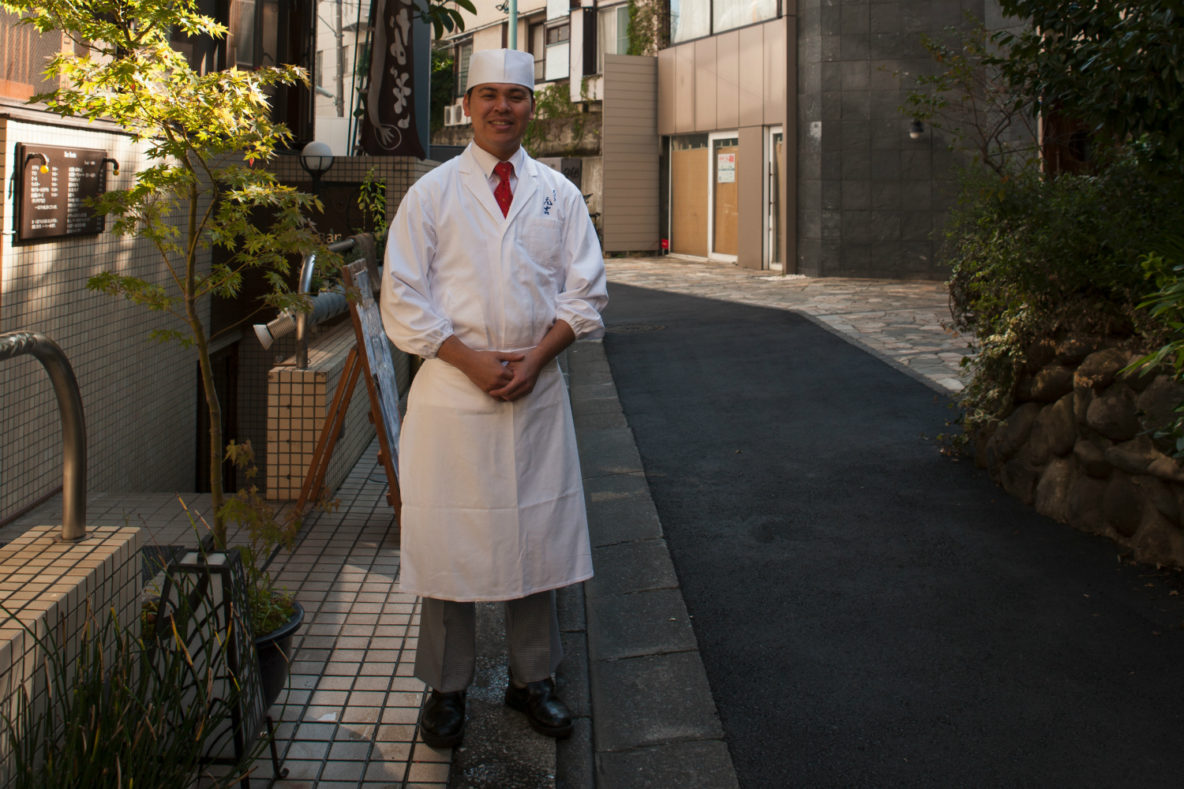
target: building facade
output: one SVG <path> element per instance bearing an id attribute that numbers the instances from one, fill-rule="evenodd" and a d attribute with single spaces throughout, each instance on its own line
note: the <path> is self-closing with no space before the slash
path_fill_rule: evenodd
<path id="1" fill-rule="evenodd" d="M 943 39 L 972 24 L 1003 25 L 993 0 L 635 0 L 632 31 L 629 4 L 583 0 L 548 2 L 520 3 L 517 46 L 536 55 L 536 79 L 545 84 L 567 78 L 571 98 L 592 101 L 604 116 L 600 144 L 599 212 L 607 251 L 653 251 L 664 245 L 675 253 L 735 263 L 743 267 L 817 276 L 941 278 L 945 273 L 937 260 L 941 225 L 952 196 L 959 159 L 943 136 L 927 128 L 919 134 L 901 108 L 918 75 L 936 69 L 921 43 L 924 35 Z M 457 54 L 457 97 L 471 50 L 509 45 L 506 13 L 485 5 L 464 32 L 445 41 Z M 458 105 L 449 112 L 452 124 L 465 123 Z M 654 57 L 629 56 L 642 49 Z"/>
<path id="2" fill-rule="evenodd" d="M 658 126 L 667 154 L 668 201 L 665 222 L 672 251 L 758 268 L 816 276 L 940 278 L 946 274 L 937 260 L 941 226 L 953 193 L 959 159 L 942 136 L 928 128 L 919 133 L 901 109 L 918 76 L 936 69 L 922 45 L 922 36 L 945 38 L 975 22 L 997 27 L 1002 23 L 993 0 L 679 0 L 671 3 L 670 46 L 659 53 Z"/>

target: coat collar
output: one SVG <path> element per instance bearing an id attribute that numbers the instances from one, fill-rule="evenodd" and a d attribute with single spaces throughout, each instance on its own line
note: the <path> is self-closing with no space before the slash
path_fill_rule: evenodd
<path id="1" fill-rule="evenodd" d="M 459 168 L 465 187 L 471 191 L 476 199 L 495 220 L 510 224 L 529 202 L 537 187 L 537 164 L 521 147 L 509 160 L 514 164 L 517 184 L 508 216 L 503 217 L 488 183 L 497 159 L 480 150 L 471 142 L 460 158 Z"/>

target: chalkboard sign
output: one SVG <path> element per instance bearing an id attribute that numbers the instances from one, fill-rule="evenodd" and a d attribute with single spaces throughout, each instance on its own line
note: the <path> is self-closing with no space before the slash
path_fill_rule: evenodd
<path id="1" fill-rule="evenodd" d="M 101 150 L 18 143 L 15 147 L 16 184 L 18 194 L 16 224 L 16 243 L 26 243 L 68 236 L 100 234 L 104 229 L 104 217 L 93 212 L 86 202 L 106 192 L 106 173 L 104 165 L 108 153 Z"/>
<path id="2" fill-rule="evenodd" d="M 397 458 L 400 423 L 396 375 L 388 338 L 384 330 L 378 305 L 374 300 L 369 271 L 365 259 L 343 266 L 344 278 L 350 301 L 351 313 L 364 366 L 365 378 L 371 402 L 371 410 L 379 438 L 381 459 L 386 470 L 392 495 L 396 500 L 391 503 L 397 507 L 398 488 L 397 479 Z"/>

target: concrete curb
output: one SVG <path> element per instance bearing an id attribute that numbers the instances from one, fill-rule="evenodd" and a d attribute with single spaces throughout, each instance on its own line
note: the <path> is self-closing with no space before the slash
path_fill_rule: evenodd
<path id="1" fill-rule="evenodd" d="M 602 343 L 581 341 L 568 351 L 572 404 L 580 448 L 596 576 L 581 589 L 566 590 L 561 597 L 561 621 L 569 654 L 561 669 L 566 698 L 580 717 L 571 740 L 558 744 L 556 786 L 562 787 L 738 787 L 737 780 L 695 638 L 631 431 L 622 412 Z M 581 625 L 586 641 L 583 651 L 578 644 Z M 581 685 L 587 689 L 587 699 L 576 696 Z"/>

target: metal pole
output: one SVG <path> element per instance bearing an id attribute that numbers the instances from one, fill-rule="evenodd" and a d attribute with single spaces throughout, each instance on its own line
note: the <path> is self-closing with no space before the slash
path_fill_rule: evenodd
<path id="1" fill-rule="evenodd" d="M 509 49 L 517 49 L 517 23 L 518 19 L 517 0 L 509 0 L 509 36 L 508 41 Z"/>
<path id="2" fill-rule="evenodd" d="M 58 401 L 63 433 L 63 511 L 62 540 L 77 540 L 85 537 L 86 501 L 86 431 L 81 397 L 74 372 L 61 348 L 50 337 L 34 332 L 11 332 L 0 335 L 0 361 L 22 355 L 31 355 L 38 359 L 50 376 L 54 392 Z"/>
<path id="3" fill-rule="evenodd" d="M 307 368 L 308 360 L 308 352 L 306 334 L 307 312 L 301 311 L 296 314 L 296 368 L 302 370 Z M 316 266 L 316 252 L 306 254 L 302 262 L 298 290 L 299 295 L 309 295 Z M 352 237 L 329 243 L 327 250 L 337 253 L 348 251 L 354 247 L 356 240 Z"/>

